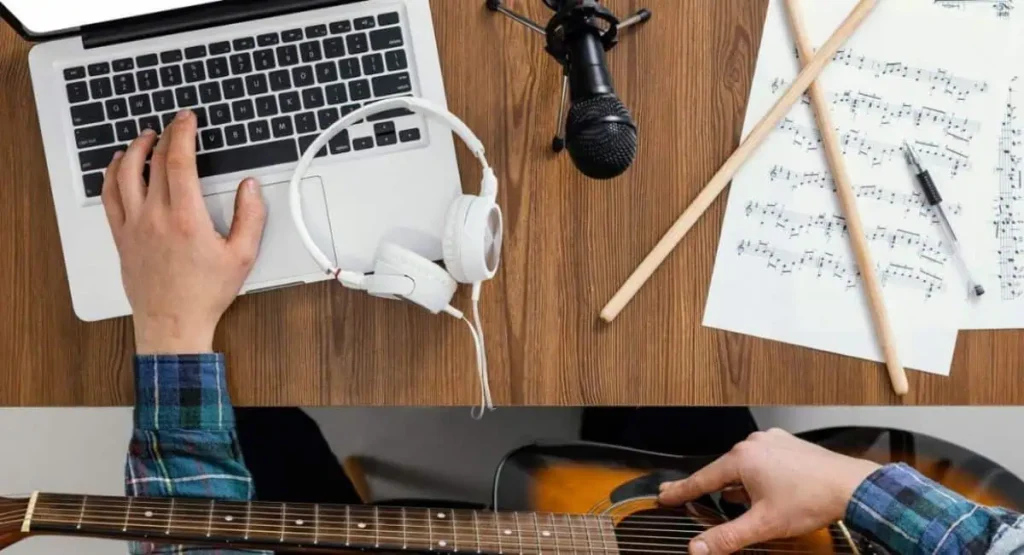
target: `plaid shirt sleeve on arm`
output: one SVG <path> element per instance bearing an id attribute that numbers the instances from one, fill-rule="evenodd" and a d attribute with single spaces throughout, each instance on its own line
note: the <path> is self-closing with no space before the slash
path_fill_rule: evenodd
<path id="1" fill-rule="evenodd" d="M 992 508 L 976 504 L 924 477 L 907 465 L 895 464 L 880 468 L 859 486 L 847 508 L 845 523 L 853 529 L 865 534 L 893 552 L 901 554 L 1001 554 L 1017 553 L 1024 548 L 1024 517 L 1002 509 Z"/>
<path id="2" fill-rule="evenodd" d="M 195 497 L 245 501 L 254 498 L 252 477 L 245 465 L 235 430 L 234 414 L 226 385 L 223 354 L 137 356 L 135 360 L 136 403 L 134 413 L 134 428 L 126 463 L 126 494 L 130 496 L 159 497 Z M 159 546 L 151 544 L 132 544 L 131 553 L 146 555 L 161 553 L 252 553 L 235 551 L 214 551 L 191 548 Z"/>

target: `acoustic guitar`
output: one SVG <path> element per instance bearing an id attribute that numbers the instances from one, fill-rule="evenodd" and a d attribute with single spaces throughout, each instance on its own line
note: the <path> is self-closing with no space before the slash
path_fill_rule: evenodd
<path id="1" fill-rule="evenodd" d="M 716 493 L 677 509 L 660 508 L 655 497 L 660 482 L 685 477 L 715 457 L 681 457 L 596 444 L 579 443 L 566 445 L 529 445 L 506 456 L 495 473 L 493 511 L 403 507 L 250 502 L 173 498 L 135 498 L 35 493 L 27 499 L 0 499 L 0 549 L 32 535 L 76 536 L 204 546 L 309 552 L 370 551 L 497 555 L 565 555 L 582 553 L 604 555 L 685 555 L 689 540 L 708 528 L 738 515 L 744 508 L 729 503 Z M 1020 510 L 1024 505 L 1024 483 L 988 459 L 961 448 L 930 437 L 882 429 L 846 428 L 815 432 L 804 437 L 833 450 L 882 462 L 905 461 L 936 481 L 978 502 Z M 770 542 L 743 551 L 760 553 L 886 553 L 883 549 L 838 522 L 828 528 L 803 537 Z"/>

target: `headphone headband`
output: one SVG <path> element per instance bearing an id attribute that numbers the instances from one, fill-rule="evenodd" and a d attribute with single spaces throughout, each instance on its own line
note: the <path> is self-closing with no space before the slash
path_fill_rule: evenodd
<path id="1" fill-rule="evenodd" d="M 355 123 L 373 115 L 398 108 L 405 108 L 411 111 L 432 117 L 443 123 L 458 135 L 482 165 L 483 177 L 481 188 L 481 196 L 494 198 L 497 194 L 497 179 L 486 158 L 483 143 L 461 119 L 443 108 L 423 99 L 408 96 L 382 100 L 362 107 L 344 116 L 326 130 L 306 149 L 298 163 L 289 185 L 289 198 L 290 210 L 295 227 L 304 245 L 317 263 L 328 275 L 332 275 L 348 287 L 362 289 L 365 278 L 361 273 L 343 271 L 336 267 L 313 240 L 306 225 L 302 211 L 300 186 L 319 150 L 326 147 L 333 138 Z"/>

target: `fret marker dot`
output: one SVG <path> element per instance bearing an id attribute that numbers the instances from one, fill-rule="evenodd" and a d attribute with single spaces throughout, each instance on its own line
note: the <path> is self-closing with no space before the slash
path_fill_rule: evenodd
<path id="1" fill-rule="evenodd" d="M 296 520 L 295 523 L 297 526 L 301 526 L 304 525 L 304 521 L 300 519 L 298 520 Z"/>
<path id="2" fill-rule="evenodd" d="M 231 522 L 235 519 L 232 518 L 234 517 L 230 515 L 226 516 L 225 515 L 224 520 L 227 522 Z"/>
<path id="3" fill-rule="evenodd" d="M 442 519 L 446 518 L 446 517 L 445 513 L 441 512 L 437 513 L 437 519 Z"/>
<path id="4" fill-rule="evenodd" d="M 545 531 L 542 532 L 542 536 L 545 537 L 550 537 L 551 533 L 550 532 L 545 530 Z"/>
<path id="5" fill-rule="evenodd" d="M 511 535 L 512 533 L 513 532 L 509 529 L 505 529 L 503 533 L 506 535 Z"/>
<path id="6" fill-rule="evenodd" d="M 447 542 L 443 540 L 442 540 L 438 542 L 439 547 L 445 547 L 447 546 Z"/>
<path id="7" fill-rule="evenodd" d="M 361 522 L 357 524 L 358 528 L 363 529 L 367 528 L 366 527 L 366 524 Z"/>
<path id="8" fill-rule="evenodd" d="M 153 512 L 151 511 L 147 511 L 143 514 L 148 518 L 152 518 L 153 516 Z"/>

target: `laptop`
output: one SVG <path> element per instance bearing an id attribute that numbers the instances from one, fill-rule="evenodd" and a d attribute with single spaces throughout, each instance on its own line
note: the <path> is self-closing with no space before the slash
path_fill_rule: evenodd
<path id="1" fill-rule="evenodd" d="M 194 109 L 199 119 L 198 163 L 206 204 L 217 228 L 224 234 L 230 228 L 236 188 L 245 176 L 259 178 L 268 207 L 268 221 L 259 257 L 242 293 L 251 293 L 328 279 L 307 254 L 291 224 L 286 185 L 301 154 L 324 129 L 355 108 L 385 98 L 411 94 L 444 106 L 446 99 L 428 0 L 147 0 L 96 0 L 88 3 L 59 0 L 0 0 L 0 14 L 27 39 L 39 42 L 30 52 L 31 75 L 72 300 L 77 317 L 89 322 L 130 314 L 130 308 L 121 283 L 118 257 L 100 199 L 104 171 L 115 151 L 123 148 L 145 128 L 162 129 L 180 108 Z M 376 247 L 384 240 L 396 242 L 433 260 L 440 260 L 444 217 L 451 202 L 461 192 L 452 136 L 444 125 L 398 109 L 366 119 L 335 139 L 318 156 L 302 186 L 305 215 L 316 243 L 345 270 L 371 271 Z"/>

